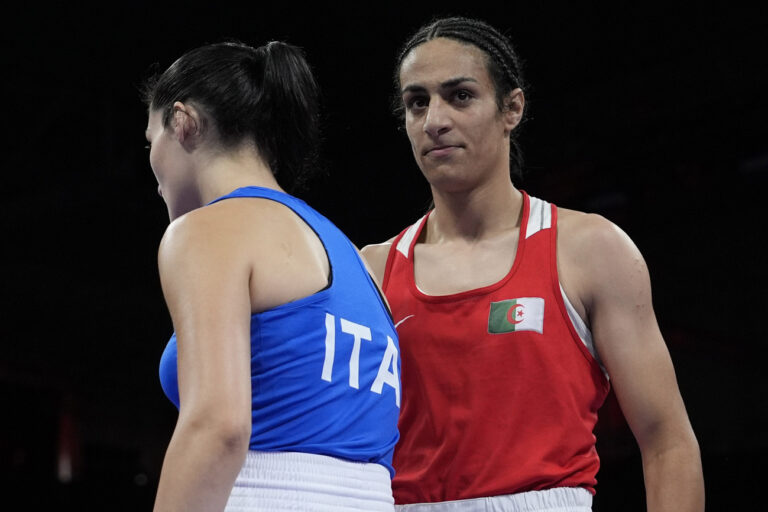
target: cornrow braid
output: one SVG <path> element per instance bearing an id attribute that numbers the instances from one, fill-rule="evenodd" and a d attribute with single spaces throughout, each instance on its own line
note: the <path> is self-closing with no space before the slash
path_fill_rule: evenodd
<path id="1" fill-rule="evenodd" d="M 442 37 L 455 40 L 462 43 L 473 45 L 486 54 L 488 70 L 494 85 L 497 105 L 500 111 L 506 109 L 505 99 L 510 92 L 517 88 L 524 90 L 528 89 L 523 77 L 521 60 L 516 53 L 509 39 L 492 26 L 481 20 L 462 17 L 447 17 L 434 20 L 418 29 L 403 45 L 397 57 L 394 76 L 394 85 L 395 91 L 392 101 L 393 113 L 403 122 L 405 111 L 401 96 L 400 71 L 404 59 L 414 48 L 431 40 Z M 520 127 L 527 118 L 527 101 L 520 124 L 510 135 L 510 172 L 512 176 L 522 180 L 523 162 L 522 150 L 517 140 Z"/>

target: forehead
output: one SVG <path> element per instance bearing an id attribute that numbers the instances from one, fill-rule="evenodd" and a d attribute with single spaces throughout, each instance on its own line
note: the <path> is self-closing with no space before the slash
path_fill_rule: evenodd
<path id="1" fill-rule="evenodd" d="M 435 38 L 416 47 L 404 58 L 400 70 L 400 81 L 401 89 L 415 85 L 427 87 L 439 84 L 457 77 L 473 78 L 482 84 L 490 85 L 490 77 L 488 73 L 486 56 L 483 51 L 473 45 L 462 43 L 448 38 Z"/>

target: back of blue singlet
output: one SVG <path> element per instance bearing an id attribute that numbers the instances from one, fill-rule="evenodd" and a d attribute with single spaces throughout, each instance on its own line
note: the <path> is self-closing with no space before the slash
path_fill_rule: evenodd
<path id="1" fill-rule="evenodd" d="M 279 202 L 294 211 L 313 229 L 325 247 L 331 268 L 331 282 L 326 289 L 309 296 L 251 316 L 252 432 L 249 449 L 261 451 L 295 451 L 327 455 L 354 461 L 381 463 L 394 474 L 391 463 L 394 446 L 398 439 L 397 425 L 400 402 L 400 361 L 397 335 L 388 312 L 355 247 L 340 230 L 324 217 L 297 198 L 271 189 L 246 186 L 212 202 L 233 198 L 262 198 Z M 168 398 L 179 407 L 177 376 L 176 337 L 174 332 L 160 361 L 161 384 Z"/>

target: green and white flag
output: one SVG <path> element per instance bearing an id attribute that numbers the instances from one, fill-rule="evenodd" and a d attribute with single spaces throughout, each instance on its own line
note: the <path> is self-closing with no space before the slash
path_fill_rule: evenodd
<path id="1" fill-rule="evenodd" d="M 497 334 L 524 331 L 531 331 L 543 333 L 544 299 L 537 297 L 524 297 L 491 303 L 488 322 L 488 333 Z"/>

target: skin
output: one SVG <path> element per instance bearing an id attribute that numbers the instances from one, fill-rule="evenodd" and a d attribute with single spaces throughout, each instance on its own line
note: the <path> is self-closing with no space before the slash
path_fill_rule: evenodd
<path id="1" fill-rule="evenodd" d="M 520 121 L 525 96 L 519 89 L 510 92 L 501 112 L 496 104 L 494 86 L 487 70 L 485 55 L 477 47 L 438 37 L 415 48 L 403 61 L 400 73 L 402 96 L 406 108 L 405 125 L 415 160 L 431 187 L 435 208 L 415 247 L 414 268 L 416 285 L 427 294 L 446 295 L 482 287 L 499 281 L 511 268 L 518 242 L 522 195 L 511 182 L 509 171 L 509 134 Z M 648 511 L 700 511 L 704 509 L 704 485 L 698 444 L 692 429 L 676 381 L 673 365 L 653 310 L 649 272 L 637 247 L 621 229 L 601 216 L 558 208 L 558 274 L 566 295 L 591 330 L 598 351 L 611 378 L 613 388 L 642 454 Z M 362 252 L 378 279 L 382 279 L 392 240 L 365 247 Z"/>
<path id="2" fill-rule="evenodd" d="M 158 259 L 162 288 L 178 338 L 178 382 L 181 403 L 179 417 L 164 460 L 154 511 L 223 510 L 247 451 L 251 432 L 250 315 L 314 293 L 327 285 L 330 267 L 322 245 L 311 229 L 288 208 L 272 201 L 259 199 L 231 199 L 201 208 L 212 200 L 243 186 L 260 186 L 282 191 L 256 148 L 248 144 L 227 151 L 217 146 L 215 130 L 202 131 L 202 114 L 193 104 L 176 102 L 169 127 L 163 127 L 160 112 L 150 112 L 146 138 L 151 144 L 150 161 L 172 221 L 160 244 Z"/>

